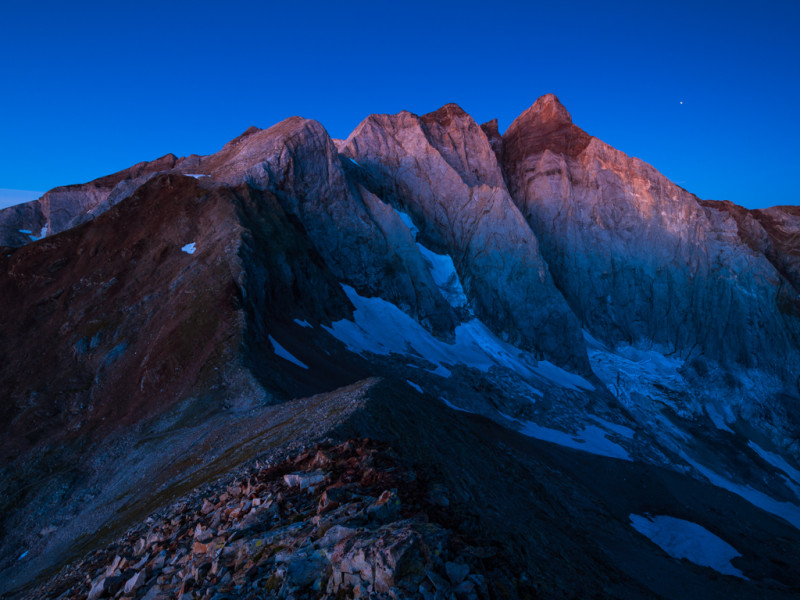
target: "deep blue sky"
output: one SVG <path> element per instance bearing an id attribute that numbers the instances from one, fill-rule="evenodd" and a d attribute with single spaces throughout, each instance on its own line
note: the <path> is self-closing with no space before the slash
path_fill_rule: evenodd
<path id="1" fill-rule="evenodd" d="M 682 186 L 704 198 L 729 199 L 749 207 L 799 203 L 800 147 L 800 3 L 794 2 L 535 2 L 401 2 L 213 2 L 172 0 L 155 2 L 30 2 L 4 3 L 0 18 L 0 188 L 39 190 L 88 180 L 164 154 L 212 153 L 250 125 L 265 127 L 294 114 L 321 120 L 333 137 L 345 137 L 369 113 L 426 112 L 456 101 L 479 122 L 498 117 L 502 131 L 542 93 L 557 93 L 581 128 L 622 150 L 646 160 Z"/>

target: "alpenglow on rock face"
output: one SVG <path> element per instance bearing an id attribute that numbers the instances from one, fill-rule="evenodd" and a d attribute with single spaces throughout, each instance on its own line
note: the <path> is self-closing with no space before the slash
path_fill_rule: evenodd
<path id="1" fill-rule="evenodd" d="M 750 241 L 756 234 L 740 230 L 735 219 L 675 185 L 648 164 L 627 156 L 579 129 L 554 95 L 544 96 L 510 125 L 503 137 L 503 162 L 512 194 L 537 237 L 558 286 L 585 327 L 607 343 L 657 343 L 685 359 L 702 355 L 707 359 L 797 375 L 800 366 L 797 342 L 800 324 L 795 315 L 800 304 L 789 269 L 791 249 L 766 242 L 761 250 Z M 795 289 L 792 300 L 775 301 L 788 288 Z"/>
<path id="2" fill-rule="evenodd" d="M 348 597 L 481 599 L 498 597 L 791 598 L 800 584 L 800 447 L 800 207 L 748 210 L 728 202 L 700 200 L 636 158 L 627 156 L 580 129 L 554 94 L 538 99 L 502 133 L 496 120 L 480 125 L 454 103 L 424 115 L 370 115 L 345 139 L 332 139 L 317 121 L 294 116 L 263 130 L 252 126 L 211 156 L 163 157 L 87 183 L 57 188 L 38 199 L 0 212 L 0 596 L 52 597 Z M 694 545 L 676 542 L 674 531 L 706 532 Z"/>

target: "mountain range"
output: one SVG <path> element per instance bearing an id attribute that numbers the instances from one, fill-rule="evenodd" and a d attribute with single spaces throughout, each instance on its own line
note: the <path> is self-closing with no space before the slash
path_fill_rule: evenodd
<path id="1" fill-rule="evenodd" d="M 626 155 L 580 129 L 554 94 L 541 97 L 501 134 L 496 120 L 480 125 L 454 103 L 428 114 L 369 115 L 345 140 L 332 139 L 320 123 L 295 116 L 264 130 L 252 127 L 211 156 L 166 156 L 84 184 L 54 188 L 38 200 L 0 210 L 0 428 L 0 593 L 9 598 L 311 597 L 441 598 L 793 598 L 800 592 L 800 246 L 800 207 L 748 210 L 726 201 L 701 200 L 640 160 Z M 205 540 L 221 540 L 213 557 Z"/>

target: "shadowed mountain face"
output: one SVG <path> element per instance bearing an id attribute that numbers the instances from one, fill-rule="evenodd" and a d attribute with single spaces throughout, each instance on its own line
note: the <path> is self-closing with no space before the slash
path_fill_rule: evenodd
<path id="1" fill-rule="evenodd" d="M 628 157 L 579 129 L 555 96 L 542 97 L 501 135 L 495 121 L 481 126 L 453 103 L 422 117 L 408 113 L 368 116 L 346 140 L 332 140 L 318 122 L 294 117 L 266 129 L 250 128 L 212 156 L 165 157 L 86 184 L 54 189 L 37 201 L 0 211 L 0 418 L 0 593 L 26 597 L 161 597 L 212 590 L 239 599 L 264 588 L 281 597 L 359 596 L 475 598 L 541 596 L 784 598 L 800 589 L 794 568 L 800 546 L 800 213 L 795 206 L 750 211 L 727 202 L 701 201 L 637 159 Z M 323 464 L 345 478 L 309 492 L 289 486 L 274 503 L 264 490 L 285 484 L 266 478 L 249 498 L 233 479 L 277 473 L 259 466 L 289 459 L 307 447 L 367 437 L 377 441 L 368 459 L 358 453 L 360 500 L 329 515 L 323 505 L 349 485 L 345 458 Z M 409 506 L 380 522 L 366 513 L 387 510 L 371 461 L 413 468 L 425 484 L 385 474 Z M 203 490 L 214 490 L 213 517 L 203 518 L 195 546 L 182 524 L 204 512 Z M 238 553 L 208 557 L 214 535 Z M 92 581 L 59 569 L 79 559 Z M 318 477 L 307 452 L 291 463 Z M 232 484 L 237 505 L 228 507 L 219 490 Z M 446 548 L 438 559 L 419 548 Z"/>

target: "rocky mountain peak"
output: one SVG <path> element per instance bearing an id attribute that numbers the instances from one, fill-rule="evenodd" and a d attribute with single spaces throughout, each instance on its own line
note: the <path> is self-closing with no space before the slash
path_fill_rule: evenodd
<path id="1" fill-rule="evenodd" d="M 455 120 L 467 119 L 471 121 L 472 119 L 460 106 L 454 103 L 449 103 L 436 110 L 421 117 L 422 123 L 429 123 L 434 122 L 445 128 L 450 127 Z"/>
<path id="2" fill-rule="evenodd" d="M 554 94 L 546 94 L 538 99 L 531 107 L 514 120 L 503 136 L 504 148 L 514 156 L 524 154 L 528 155 L 548 150 L 574 157 L 581 153 L 590 142 L 591 136 L 573 124 L 571 116 L 564 106 Z"/>
<path id="3" fill-rule="evenodd" d="M 261 129 L 255 126 L 250 126 L 243 132 L 238 136 L 234 138 L 225 144 L 225 147 L 233 146 L 251 135 L 262 131 Z"/>
<path id="4" fill-rule="evenodd" d="M 549 93 L 538 98 L 535 102 L 522 116 L 528 114 L 529 118 L 534 118 L 543 123 L 550 122 L 556 122 L 560 124 L 572 124 L 572 119 L 570 114 L 555 94 Z"/>

